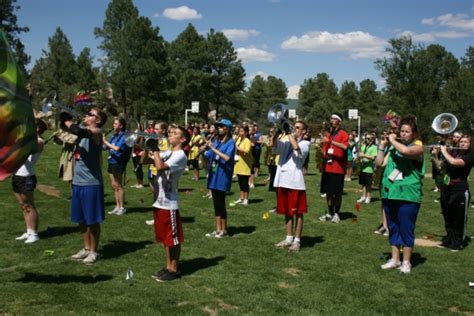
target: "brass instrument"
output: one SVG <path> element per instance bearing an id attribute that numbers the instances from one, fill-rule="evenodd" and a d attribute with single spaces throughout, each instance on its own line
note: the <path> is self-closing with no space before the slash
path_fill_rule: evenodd
<path id="1" fill-rule="evenodd" d="M 67 105 L 64 104 L 58 101 L 57 100 L 57 94 L 55 90 L 51 90 L 43 101 L 42 108 L 42 112 L 45 114 L 49 114 L 47 113 L 52 112 L 53 108 L 55 108 L 61 112 L 59 113 L 61 113 L 65 112 L 69 114 L 74 118 L 78 120 L 82 120 L 83 119 L 83 115 L 82 115 Z"/>
<path id="2" fill-rule="evenodd" d="M 128 147 L 133 147 L 134 145 L 138 145 L 138 139 L 142 136 L 145 140 L 143 146 L 144 149 L 147 149 L 147 141 L 151 140 L 156 140 L 158 141 L 158 145 L 161 146 L 162 142 L 166 139 L 166 137 L 161 135 L 149 133 L 142 132 L 142 131 L 137 130 L 135 131 L 127 134 L 125 138 L 125 142 Z"/>
<path id="3" fill-rule="evenodd" d="M 267 114 L 267 119 L 270 123 L 274 124 L 277 128 L 283 131 L 286 131 L 293 132 L 294 130 L 293 122 L 288 118 L 288 112 L 286 108 L 286 105 L 281 103 L 277 103 L 270 108 Z"/>
<path id="4" fill-rule="evenodd" d="M 441 113 L 434 118 L 432 124 L 432 129 L 437 133 L 442 135 L 446 135 L 452 133 L 457 127 L 458 123 L 458 119 L 453 114 L 449 113 Z"/>
<path id="5" fill-rule="evenodd" d="M 52 140 L 60 133 L 63 131 L 60 129 L 59 129 L 56 131 L 52 134 L 51 134 L 49 138 L 48 138 L 44 141 L 44 145 L 45 145 Z"/>

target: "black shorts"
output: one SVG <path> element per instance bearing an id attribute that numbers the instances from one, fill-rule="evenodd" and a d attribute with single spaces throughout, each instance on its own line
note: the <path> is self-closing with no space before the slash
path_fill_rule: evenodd
<path id="1" fill-rule="evenodd" d="M 365 186 L 370 186 L 372 185 L 373 177 L 373 173 L 370 173 L 360 172 L 359 177 L 359 184 Z"/>
<path id="2" fill-rule="evenodd" d="M 326 173 L 326 186 L 325 186 L 327 195 L 331 195 L 342 194 L 344 185 L 344 179 L 345 175 L 343 174 L 330 173 Z"/>
<path id="3" fill-rule="evenodd" d="M 124 172 L 124 167 L 120 164 L 109 164 L 108 167 L 108 173 L 111 174 L 123 174 Z"/>
<path id="4" fill-rule="evenodd" d="M 198 170 L 199 170 L 199 160 L 197 159 L 191 159 L 193 160 L 188 160 L 188 165 L 192 166 L 193 169 Z"/>
<path id="5" fill-rule="evenodd" d="M 37 181 L 37 179 L 35 175 L 29 176 L 21 176 L 13 175 L 12 180 L 12 187 L 14 192 L 18 194 L 23 194 L 29 192 L 33 192 L 36 187 Z"/>

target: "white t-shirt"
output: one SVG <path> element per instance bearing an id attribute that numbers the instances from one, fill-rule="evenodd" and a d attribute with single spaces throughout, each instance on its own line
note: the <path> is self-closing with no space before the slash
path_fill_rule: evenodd
<path id="1" fill-rule="evenodd" d="M 34 153 L 36 154 L 29 155 L 27 159 L 23 165 L 16 171 L 15 175 L 20 176 L 26 177 L 27 176 L 31 176 L 35 174 L 34 171 L 34 166 L 38 160 L 40 155 L 40 153 Z"/>
<path id="2" fill-rule="evenodd" d="M 169 167 L 169 169 L 158 171 L 157 178 L 158 193 L 156 201 L 154 203 L 152 207 L 169 210 L 174 210 L 178 209 L 178 183 L 179 179 L 187 165 L 187 158 L 183 150 L 173 151 L 165 162 Z"/>
<path id="3" fill-rule="evenodd" d="M 305 190 L 306 188 L 303 173 L 303 164 L 309 152 L 310 141 L 303 140 L 298 143 L 300 151 L 293 150 L 289 141 L 283 141 L 278 140 L 276 150 L 279 153 L 280 157 L 274 181 L 274 186 L 279 187 L 300 190 Z"/>

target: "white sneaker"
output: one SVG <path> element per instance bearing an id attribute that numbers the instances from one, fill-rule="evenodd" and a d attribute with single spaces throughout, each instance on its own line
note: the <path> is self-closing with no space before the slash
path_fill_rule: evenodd
<path id="1" fill-rule="evenodd" d="M 15 238 L 17 240 L 26 240 L 28 237 L 28 233 L 24 232 L 26 233 L 24 233 L 20 236 Z"/>
<path id="2" fill-rule="evenodd" d="M 281 241 L 276 244 L 275 243 L 275 247 L 280 248 L 287 248 L 291 246 L 292 244 L 292 242 L 290 242 L 285 239 Z"/>
<path id="3" fill-rule="evenodd" d="M 369 204 L 371 202 L 371 198 L 369 197 L 367 197 L 364 202 L 365 204 Z"/>
<path id="4" fill-rule="evenodd" d="M 394 269 L 399 268 L 401 266 L 401 262 L 400 261 L 396 261 L 393 259 L 389 259 L 385 264 L 381 265 L 381 269 L 383 270 Z"/>
<path id="5" fill-rule="evenodd" d="M 268 211 L 270 213 L 275 213 L 276 212 L 276 208 L 274 208 Z"/>
<path id="6" fill-rule="evenodd" d="M 32 233 L 34 234 L 29 234 L 27 238 L 24 243 L 26 244 L 30 244 L 35 242 L 39 240 L 40 239 L 37 233 Z"/>
<path id="7" fill-rule="evenodd" d="M 253 184 L 249 184 L 249 188 L 255 188 L 255 185 Z"/>
<path id="8" fill-rule="evenodd" d="M 108 212 L 108 214 L 116 214 L 120 209 L 117 207 L 116 206 L 113 210 Z"/>
<path id="9" fill-rule="evenodd" d="M 145 221 L 146 225 L 153 226 L 154 224 L 154 220 L 147 220 Z"/>
<path id="10" fill-rule="evenodd" d="M 412 267 L 410 262 L 407 261 L 403 261 L 400 267 L 399 266 L 400 273 L 407 274 L 409 274 L 411 271 L 411 267 Z"/>
<path id="11" fill-rule="evenodd" d="M 325 193 L 324 193 L 320 195 L 323 199 L 324 198 L 328 195 Z"/>
<path id="12" fill-rule="evenodd" d="M 241 204 L 244 205 L 248 205 L 249 203 L 248 199 L 244 199 L 246 200 L 243 200 Z"/>
<path id="13" fill-rule="evenodd" d="M 335 214 L 334 215 L 331 220 L 332 223 L 339 223 L 340 221 L 339 215 L 337 213 Z"/>
<path id="14" fill-rule="evenodd" d="M 115 214 L 115 215 L 122 216 L 122 215 L 126 214 L 127 210 L 124 208 L 122 208 L 118 210 Z"/>
<path id="15" fill-rule="evenodd" d="M 208 237 L 214 237 L 219 233 L 216 231 L 214 231 L 210 233 L 206 233 L 205 236 Z"/>
<path id="16" fill-rule="evenodd" d="M 90 251 L 85 249 L 81 249 L 80 251 L 70 257 L 73 260 L 81 260 L 85 258 L 89 255 Z"/>
<path id="17" fill-rule="evenodd" d="M 220 231 L 222 232 L 217 233 L 214 237 L 219 239 L 223 238 L 228 237 L 228 234 L 226 232 Z"/>
<path id="18" fill-rule="evenodd" d="M 241 204 L 243 202 L 240 198 L 234 201 L 229 203 L 229 206 L 233 207 L 234 206 L 238 204 Z"/>
<path id="19" fill-rule="evenodd" d="M 365 201 L 366 199 L 367 198 L 363 196 L 356 201 L 359 203 L 361 203 Z"/>
<path id="20" fill-rule="evenodd" d="M 83 263 L 87 265 L 91 265 L 95 263 L 99 258 L 100 257 L 99 253 L 91 251 L 82 261 Z"/>
<path id="21" fill-rule="evenodd" d="M 332 219 L 332 216 L 328 213 L 320 217 L 319 218 L 320 221 L 328 221 Z"/>
<path id="22" fill-rule="evenodd" d="M 294 242 L 289 246 L 288 251 L 289 252 L 299 252 L 300 248 L 300 243 L 298 242 Z"/>
<path id="23" fill-rule="evenodd" d="M 139 189 L 145 187 L 143 185 L 139 184 L 134 184 L 136 185 L 131 185 L 131 188 L 135 188 Z"/>

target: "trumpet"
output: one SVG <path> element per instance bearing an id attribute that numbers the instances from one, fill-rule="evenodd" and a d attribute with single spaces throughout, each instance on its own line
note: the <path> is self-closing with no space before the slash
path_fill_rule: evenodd
<path id="1" fill-rule="evenodd" d="M 83 115 L 82 115 L 67 105 L 61 103 L 61 102 L 57 101 L 57 94 L 55 90 L 51 90 L 43 101 L 42 107 L 42 111 L 44 114 L 48 114 L 48 112 L 52 112 L 53 108 L 55 108 L 61 112 L 65 112 L 69 114 L 74 118 L 78 120 L 82 120 L 83 119 Z"/>
<path id="2" fill-rule="evenodd" d="M 144 149 L 147 149 L 147 142 L 150 140 L 154 140 L 158 141 L 158 146 L 162 146 L 161 145 L 166 138 L 166 137 L 161 135 L 142 132 L 143 131 L 136 130 L 136 131 L 129 133 L 128 134 L 125 139 L 125 142 L 128 147 L 133 147 L 134 145 L 138 145 L 138 139 L 142 136 L 145 140 L 143 145 Z"/>

